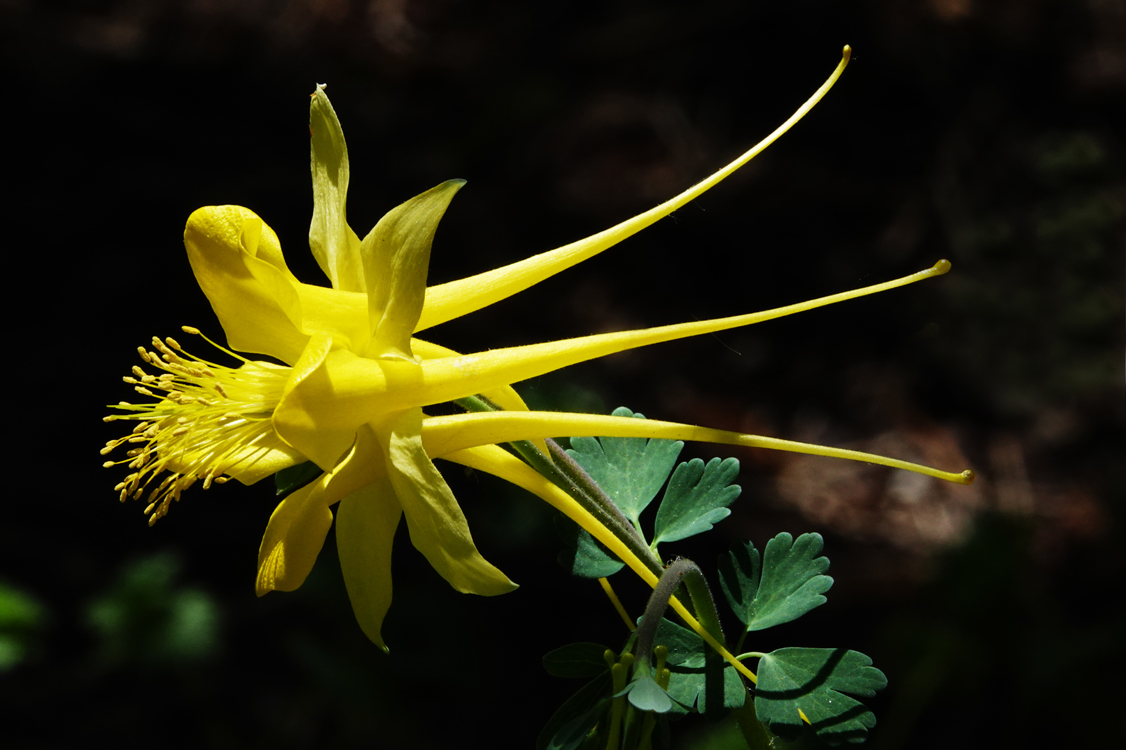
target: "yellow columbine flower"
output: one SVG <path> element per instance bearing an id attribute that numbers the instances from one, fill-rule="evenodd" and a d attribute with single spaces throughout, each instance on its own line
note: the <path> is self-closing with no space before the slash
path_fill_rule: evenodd
<path id="1" fill-rule="evenodd" d="M 109 443 L 103 452 L 130 445 L 125 462 L 132 471 L 118 487 L 122 500 L 149 492 L 151 521 L 163 515 L 188 486 L 234 478 L 248 484 L 300 462 L 314 461 L 324 474 L 284 499 L 272 513 L 259 553 L 257 593 L 298 588 L 310 572 L 336 512 L 337 541 L 344 578 L 357 617 L 367 636 L 383 647 L 380 628 L 391 601 L 390 553 L 397 524 L 404 514 L 413 544 L 456 590 L 486 595 L 505 593 L 516 586 L 478 553 L 461 510 L 432 459 L 441 457 L 501 476 L 540 495 L 618 551 L 622 546 L 563 493 L 496 444 L 564 435 L 670 438 L 773 448 L 865 460 L 963 482 L 971 479 L 883 457 L 673 423 L 595 415 L 531 412 L 510 385 L 583 361 L 645 345 L 743 326 L 914 282 L 947 271 L 947 263 L 901 279 L 774 310 L 712 320 L 592 336 L 465 355 L 415 337 L 419 332 L 495 303 L 601 252 L 691 201 L 742 166 L 804 116 L 837 80 L 849 58 L 847 46 L 841 64 L 807 103 L 764 141 L 702 182 L 657 207 L 594 236 L 508 266 L 451 283 L 425 287 L 431 245 L 439 221 L 463 181 L 448 181 L 390 211 L 362 240 L 348 227 L 345 208 L 350 169 L 342 130 L 322 85 L 313 93 L 310 118 L 314 205 L 309 244 L 333 288 L 303 284 L 288 270 L 277 235 L 253 212 L 238 206 L 205 207 L 191 214 L 184 241 L 195 276 L 223 326 L 230 349 L 272 356 L 286 365 L 246 360 L 233 369 L 187 354 L 177 341 L 153 339 L 153 351 L 139 350 L 154 373 L 137 366 L 127 381 L 156 402 L 117 405 L 122 412 L 106 419 L 138 422 L 131 434 Z M 422 407 L 480 394 L 504 411 L 430 417 Z M 644 577 L 653 577 L 637 560 L 627 560 Z"/>

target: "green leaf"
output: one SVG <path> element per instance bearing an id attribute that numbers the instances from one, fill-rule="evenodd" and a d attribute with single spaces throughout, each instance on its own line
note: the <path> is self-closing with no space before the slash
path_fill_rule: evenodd
<path id="1" fill-rule="evenodd" d="M 693 459 L 678 466 L 673 474 L 657 512 L 652 547 L 663 541 L 675 541 L 708 531 L 718 522 L 730 514 L 728 507 L 741 494 L 741 487 L 732 484 L 739 472 L 739 461 L 732 458 L 721 460 L 715 457 L 706 464 L 700 459 Z"/>
<path id="2" fill-rule="evenodd" d="M 623 692 L 628 694 L 628 700 L 636 708 L 643 711 L 652 711 L 656 713 L 667 713 L 674 708 L 674 701 L 665 690 L 655 680 L 650 674 L 637 673 L 634 678 Z"/>
<path id="3" fill-rule="evenodd" d="M 695 632 L 663 618 L 655 636 L 655 645 L 665 645 L 669 650 L 666 662 L 671 674 L 667 692 L 676 703 L 671 709 L 671 713 L 685 713 L 694 706 L 702 713 L 711 712 L 716 716 L 721 715 L 725 709 L 741 707 L 746 699 L 747 691 L 738 673 L 728 664 L 723 669 L 722 705 L 712 707 L 708 700 L 709 691 L 706 670 L 707 654 L 710 648 Z"/>
<path id="4" fill-rule="evenodd" d="M 577 750 L 590 740 L 592 733 L 596 736 L 607 729 L 606 717 L 609 711 L 613 684 L 608 668 L 603 673 L 582 687 L 558 709 L 541 731 L 536 742 L 536 750 Z M 605 740 L 590 745 L 605 747 Z"/>
<path id="5" fill-rule="evenodd" d="M 720 582 L 727 600 L 748 631 L 761 630 L 794 620 L 826 602 L 824 594 L 832 585 L 834 579 L 822 573 L 830 566 L 827 558 L 819 555 L 823 547 L 823 538 L 817 533 L 803 534 L 795 541 L 789 533 L 783 532 L 768 542 L 761 567 L 759 553 L 749 541 L 719 559 Z"/>
<path id="6" fill-rule="evenodd" d="M 567 517 L 557 516 L 555 522 L 557 531 L 563 543 L 563 549 L 558 556 L 559 563 L 576 577 L 591 578 L 601 578 L 610 576 L 623 568 L 624 564 L 610 553 L 608 549 Z"/>
<path id="7" fill-rule="evenodd" d="M 323 472 L 314 462 L 310 461 L 278 471 L 275 475 L 276 495 L 281 496 L 302 487 L 320 476 Z"/>
<path id="8" fill-rule="evenodd" d="M 656 495 L 669 475 L 683 446 L 683 442 L 658 439 L 605 437 L 598 439 L 587 437 L 571 438 L 571 448 L 568 452 L 603 490 L 620 510 L 639 528 L 639 515 Z M 645 419 L 642 414 L 633 412 L 624 406 L 613 410 L 612 415 Z"/>
<path id="9" fill-rule="evenodd" d="M 608 669 L 604 654 L 611 650 L 604 646 L 588 642 L 578 642 L 561 647 L 550 652 L 543 657 L 543 664 L 546 670 L 554 676 L 567 678 L 578 677 L 592 677 Z"/>
<path id="10" fill-rule="evenodd" d="M 882 671 L 871 666 L 871 659 L 861 652 L 839 649 L 783 648 L 761 657 L 758 667 L 758 682 L 755 694 L 755 706 L 759 719 L 768 724 L 774 733 L 790 738 L 799 732 L 803 723 L 800 712 L 805 714 L 811 727 L 821 739 L 831 744 L 863 741 L 876 722 L 874 714 L 859 702 L 845 693 L 869 698 L 888 684 Z"/>

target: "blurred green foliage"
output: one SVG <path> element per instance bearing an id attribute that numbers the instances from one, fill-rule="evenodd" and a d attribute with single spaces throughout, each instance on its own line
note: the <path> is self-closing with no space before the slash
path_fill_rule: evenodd
<path id="1" fill-rule="evenodd" d="M 34 656 L 40 642 L 41 632 L 47 623 L 47 614 L 44 605 L 31 595 L 0 581 L 0 673 L 7 671 Z"/>
<path id="2" fill-rule="evenodd" d="M 125 566 L 109 589 L 90 604 L 86 612 L 86 622 L 99 636 L 95 659 L 105 668 L 123 668 L 156 669 L 216 658 L 221 640 L 219 606 L 211 595 L 200 589 L 179 585 L 177 579 L 183 568 L 183 562 L 171 553 L 162 553 L 137 560 Z"/>

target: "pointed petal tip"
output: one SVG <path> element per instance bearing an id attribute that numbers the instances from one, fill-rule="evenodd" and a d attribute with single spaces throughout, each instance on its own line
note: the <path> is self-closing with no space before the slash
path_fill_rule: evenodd
<path id="1" fill-rule="evenodd" d="M 390 650 L 383 638 L 378 626 L 373 631 L 366 627 L 364 627 L 364 622 L 360 622 L 361 629 L 371 642 L 379 648 L 383 653 L 388 654 Z"/>
<path id="2" fill-rule="evenodd" d="M 502 573 L 501 576 L 505 578 L 504 582 L 497 581 L 495 586 L 486 591 L 475 591 L 469 593 L 479 593 L 485 596 L 496 596 L 510 593 L 519 588 L 519 584 L 514 582 Z"/>
<path id="3" fill-rule="evenodd" d="M 255 585 L 256 596 L 260 598 L 265 595 L 275 590 L 277 577 L 277 566 L 278 550 L 276 547 L 262 562 L 259 567 Z"/>

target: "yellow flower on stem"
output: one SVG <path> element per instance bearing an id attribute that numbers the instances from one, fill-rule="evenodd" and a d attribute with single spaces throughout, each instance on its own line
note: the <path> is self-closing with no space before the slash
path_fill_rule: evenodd
<path id="1" fill-rule="evenodd" d="M 583 361 L 650 344 L 735 328 L 904 285 L 947 272 L 947 262 L 904 278 L 765 312 L 466 354 L 414 337 L 419 332 L 493 304 L 603 251 L 691 201 L 741 167 L 804 116 L 837 80 L 849 59 L 847 46 L 841 63 L 814 96 L 768 138 L 702 182 L 657 207 L 591 237 L 476 276 L 426 288 L 431 245 L 440 219 L 464 181 L 448 181 L 393 209 L 361 240 L 348 225 L 345 208 L 350 169 L 342 130 L 322 85 L 312 95 L 310 119 L 314 206 L 309 245 L 333 287 L 303 284 L 287 268 L 277 236 L 255 213 L 238 206 L 205 207 L 190 215 L 184 241 L 195 276 L 225 330 L 230 354 L 242 362 L 236 369 L 191 356 L 175 339 L 153 339 L 154 351 L 139 350 L 143 361 L 159 375 L 138 366 L 126 381 L 155 402 L 117 405 L 122 412 L 106 419 L 136 421 L 133 432 L 108 444 L 103 453 L 128 445 L 127 457 L 105 465 L 127 464 L 132 471 L 117 487 L 122 501 L 148 493 L 150 522 L 159 517 L 197 480 L 206 488 L 231 476 L 248 485 L 287 467 L 312 460 L 324 473 L 284 499 L 272 513 L 259 552 L 257 591 L 293 590 L 306 580 L 335 516 L 341 567 L 356 617 L 367 636 L 385 649 L 380 630 L 391 600 L 390 546 L 400 518 L 405 516 L 412 543 L 458 591 L 495 596 L 516 586 L 480 554 L 452 492 L 432 461 L 440 457 L 498 475 L 541 496 L 608 545 L 647 581 L 653 573 L 603 525 L 566 494 L 496 444 L 529 440 L 545 454 L 550 436 L 608 436 L 682 439 L 787 450 L 880 463 L 958 482 L 971 481 L 971 473 L 952 474 L 880 456 L 673 423 L 606 416 L 530 411 L 511 385 Z M 501 410 L 435 417 L 424 414 L 424 406 L 481 396 Z M 250 360 L 230 350 L 270 356 L 285 365 Z"/>

